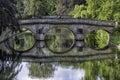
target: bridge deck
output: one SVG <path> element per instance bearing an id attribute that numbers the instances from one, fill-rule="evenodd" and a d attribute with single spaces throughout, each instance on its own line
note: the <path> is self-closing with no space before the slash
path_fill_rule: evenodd
<path id="1" fill-rule="evenodd" d="M 33 24 L 31 25 L 36 24 L 82 24 L 89 25 L 100 26 L 113 27 L 120 24 L 117 23 L 112 21 L 108 21 L 96 20 L 86 19 L 76 18 L 78 19 L 74 18 L 67 18 L 61 17 L 63 18 L 59 17 L 61 18 L 58 17 L 50 18 L 46 17 L 48 18 L 39 18 L 25 19 L 19 20 L 20 25 L 29 25 Z"/>

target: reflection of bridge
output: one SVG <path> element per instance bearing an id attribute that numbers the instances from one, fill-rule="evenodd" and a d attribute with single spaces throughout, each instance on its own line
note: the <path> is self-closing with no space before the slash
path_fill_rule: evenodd
<path id="1" fill-rule="evenodd" d="M 100 59 L 111 58 L 115 58 L 115 54 L 113 54 L 111 49 L 108 48 L 108 49 L 100 51 L 93 50 L 89 48 L 84 45 L 84 36 L 85 36 L 90 32 L 93 30 L 100 29 L 104 29 L 108 31 L 109 32 L 111 32 L 114 26 L 116 25 L 115 22 L 111 22 L 95 20 L 81 19 L 74 19 L 69 17 L 63 16 L 54 16 L 44 17 L 44 16 L 39 19 L 37 18 L 32 19 L 28 19 L 20 20 L 19 22 L 21 26 L 22 27 L 30 29 L 35 35 L 35 36 L 37 40 L 36 45 L 30 50 L 21 54 L 22 57 L 24 61 L 32 61 L 45 62 L 62 61 L 80 61 L 93 60 Z M 68 28 L 72 30 L 75 35 L 75 38 L 76 42 L 74 48 L 72 49 L 68 52 L 61 54 L 57 54 L 53 53 L 47 49 L 46 44 L 45 46 L 44 39 L 45 35 L 50 28 L 54 27 L 56 26 L 63 26 Z M 2 45 L 2 50 L 7 51 L 8 54 L 11 50 L 5 46 Z M 9 56 L 12 56 L 10 53 Z"/>
<path id="2" fill-rule="evenodd" d="M 23 61 L 28 62 L 32 62 L 30 61 L 37 62 L 78 62 L 91 61 L 96 60 L 109 59 L 115 59 L 116 57 L 116 54 L 110 53 L 104 53 L 100 54 L 102 53 L 98 53 L 96 54 L 85 55 L 77 56 L 44 56 L 40 57 L 38 56 L 34 56 L 28 55 L 30 56 L 21 56 L 23 60 Z M 119 56 L 116 58 L 120 58 L 120 56 Z"/>
<path id="3" fill-rule="evenodd" d="M 23 62 L 39 62 L 43 63 L 54 62 L 78 62 L 93 61 L 99 60 L 110 59 L 114 59 L 118 58 L 119 60 L 120 56 L 120 55 L 119 55 L 112 53 L 97 53 L 95 54 L 82 55 L 70 56 L 43 56 L 29 55 L 22 55 L 18 56 L 18 55 L 16 56 L 20 58 L 18 59 L 22 59 Z M 13 55 L 9 54 L 7 54 L 1 59 L 3 60 L 4 58 L 5 62 L 7 60 L 13 60 L 12 57 L 13 59 Z M 17 58 L 15 57 L 16 55 L 15 56 L 14 54 L 14 58 Z"/>

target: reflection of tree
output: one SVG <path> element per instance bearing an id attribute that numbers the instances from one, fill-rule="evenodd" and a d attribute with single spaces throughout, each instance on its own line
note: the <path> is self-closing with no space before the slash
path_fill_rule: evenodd
<path id="1" fill-rule="evenodd" d="M 67 28 L 63 26 L 58 26 L 56 27 L 55 27 L 49 30 L 46 37 L 45 38 L 46 42 L 45 40 L 47 47 L 48 45 L 48 48 L 54 52 L 64 52 L 70 49 L 72 46 L 74 42 L 74 34 L 71 32 L 73 31 L 71 31 Z M 67 35 L 64 35 L 65 34 Z"/>
<path id="2" fill-rule="evenodd" d="M 0 73 L 0 79 L 3 80 L 11 80 L 15 79 L 16 75 L 18 74 L 21 69 L 19 66 L 18 68 L 19 64 L 20 63 L 9 61 L 2 61 L 4 62 L 0 62 L 0 64 L 2 64 L 1 68 L 2 66 Z"/>
<path id="3" fill-rule="evenodd" d="M 119 65 L 120 61 L 120 60 L 116 59 L 111 60 L 113 59 L 105 59 L 107 60 L 94 61 L 90 61 L 79 63 L 74 63 L 62 62 L 58 64 L 64 67 L 73 66 L 73 68 L 78 69 L 78 68 L 86 70 L 85 71 L 85 75 L 84 80 L 97 80 L 98 77 L 102 79 L 100 80 L 119 80 L 120 78 L 120 63 Z"/>
<path id="4" fill-rule="evenodd" d="M 107 32 L 101 29 L 97 30 L 92 31 L 90 34 L 89 33 L 85 39 L 85 43 L 88 44 L 86 45 L 94 49 L 101 49 L 105 48 L 108 44 L 109 36 Z"/>
<path id="5" fill-rule="evenodd" d="M 20 35 L 16 36 L 15 38 L 14 37 L 11 40 L 9 40 L 9 42 L 10 43 L 12 48 L 18 51 L 25 51 L 28 50 L 33 47 L 34 43 L 35 43 L 35 39 L 34 39 L 34 36 L 33 33 L 31 31 L 25 28 L 22 28 L 23 33 L 21 34 L 19 33 Z M 14 43 L 10 42 L 13 41 Z M 26 31 L 25 30 L 26 30 Z M 24 31 L 25 31 L 25 32 Z M 14 40 L 14 41 L 13 41 Z M 14 45 L 14 46 L 13 45 Z M 13 46 L 13 47 L 12 47 Z"/>
<path id="6" fill-rule="evenodd" d="M 115 60 L 107 59 L 108 60 L 95 61 L 91 62 L 93 61 L 86 62 L 81 64 L 81 67 L 85 69 L 86 73 L 85 78 L 85 80 L 96 80 L 98 76 L 102 79 L 103 78 L 105 80 L 119 80 L 120 78 L 120 66 L 119 62 L 120 62 L 119 60 Z"/>
<path id="7" fill-rule="evenodd" d="M 9 53 L 7 53 L 4 51 L 0 49 L 0 80 L 11 80 L 15 79 L 16 75 L 18 74 L 21 69 L 20 62 L 20 55 L 18 52 L 18 54 L 13 51 L 10 51 L 9 49 Z"/>
<path id="8" fill-rule="evenodd" d="M 0 80 L 11 80 L 15 79 L 16 76 L 19 72 L 21 70 L 20 61 L 19 57 L 16 55 L 16 56 L 11 53 L 12 54 L 11 57 L 6 54 L 6 52 L 0 50 L 0 54 L 1 52 L 0 57 Z"/>
<path id="9" fill-rule="evenodd" d="M 114 53 L 115 52 L 119 54 L 120 52 L 120 35 L 119 37 L 120 33 L 120 27 L 114 29 L 113 30 L 110 41 L 110 45 Z"/>
<path id="10" fill-rule="evenodd" d="M 33 77 L 42 78 L 47 78 L 51 76 L 52 76 L 53 73 L 55 69 L 56 68 L 52 65 L 54 64 L 48 63 L 41 63 L 43 64 L 35 63 L 30 63 L 29 69 L 30 73 L 29 71 L 29 76 Z"/>

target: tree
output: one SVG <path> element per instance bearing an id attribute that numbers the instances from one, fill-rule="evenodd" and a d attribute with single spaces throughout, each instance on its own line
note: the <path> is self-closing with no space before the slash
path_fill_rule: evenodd
<path id="1" fill-rule="evenodd" d="M 3 29 L 4 31 L 7 27 L 13 30 L 14 30 L 18 29 L 18 25 L 19 25 L 17 20 L 15 16 L 17 12 L 16 7 L 15 8 L 14 3 L 15 5 L 14 0 L 0 0 L 0 28 L 1 32 L 0 30 L 1 33 Z"/>
<path id="2" fill-rule="evenodd" d="M 50 15 L 57 14 L 57 7 L 58 3 L 57 0 L 24 0 L 20 1 L 22 0 L 17 0 L 17 4 L 16 5 L 18 10 L 21 14 L 23 18 L 30 17 L 28 18 L 33 17 L 38 17 L 42 15 Z M 19 17 L 21 17 L 20 15 Z"/>
<path id="3" fill-rule="evenodd" d="M 73 11 L 70 12 L 70 16 L 71 15 L 75 18 L 79 18 L 77 17 L 82 18 L 88 18 L 92 19 L 107 20 L 120 21 L 120 8 L 119 10 L 120 4 L 120 0 L 98 0 L 100 1 L 96 0 L 86 0 L 87 4 L 88 5 L 76 5 Z"/>
<path id="4" fill-rule="evenodd" d="M 68 15 L 68 14 L 72 9 L 73 11 L 73 9 L 76 4 L 81 5 L 81 4 L 85 4 L 87 2 L 84 0 L 57 0 L 59 1 L 58 12 L 59 15 Z"/>

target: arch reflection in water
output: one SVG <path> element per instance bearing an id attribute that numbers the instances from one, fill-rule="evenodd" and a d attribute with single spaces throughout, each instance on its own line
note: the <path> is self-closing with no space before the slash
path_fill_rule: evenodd
<path id="1" fill-rule="evenodd" d="M 58 27 L 54 27 L 50 29 L 47 33 L 45 37 L 45 42 L 48 48 L 53 52 L 59 53 L 63 53 L 69 51 L 73 46 L 75 41 L 75 37 L 72 31 L 65 27 L 59 26 Z"/>
<path id="2" fill-rule="evenodd" d="M 118 54 L 120 51 L 120 28 L 115 28 L 115 30 L 114 28 L 110 38 L 110 44 L 111 48 L 115 51 L 117 51 Z"/>
<path id="3" fill-rule="evenodd" d="M 85 41 L 86 45 L 93 49 L 100 50 L 104 49 L 108 46 L 109 42 L 109 33 L 107 31 L 100 29 L 98 30 L 92 30 L 94 31 L 90 32 L 90 34 L 89 34 L 85 37 Z"/>
<path id="4" fill-rule="evenodd" d="M 19 52 L 24 51 L 26 51 L 30 49 L 34 46 L 35 42 L 35 37 L 33 33 L 28 29 L 24 28 L 20 29 L 23 31 L 21 32 L 18 31 L 17 34 L 19 35 L 14 36 L 10 39 L 8 41 L 10 48 L 14 49 L 16 51 L 21 51 Z"/>

